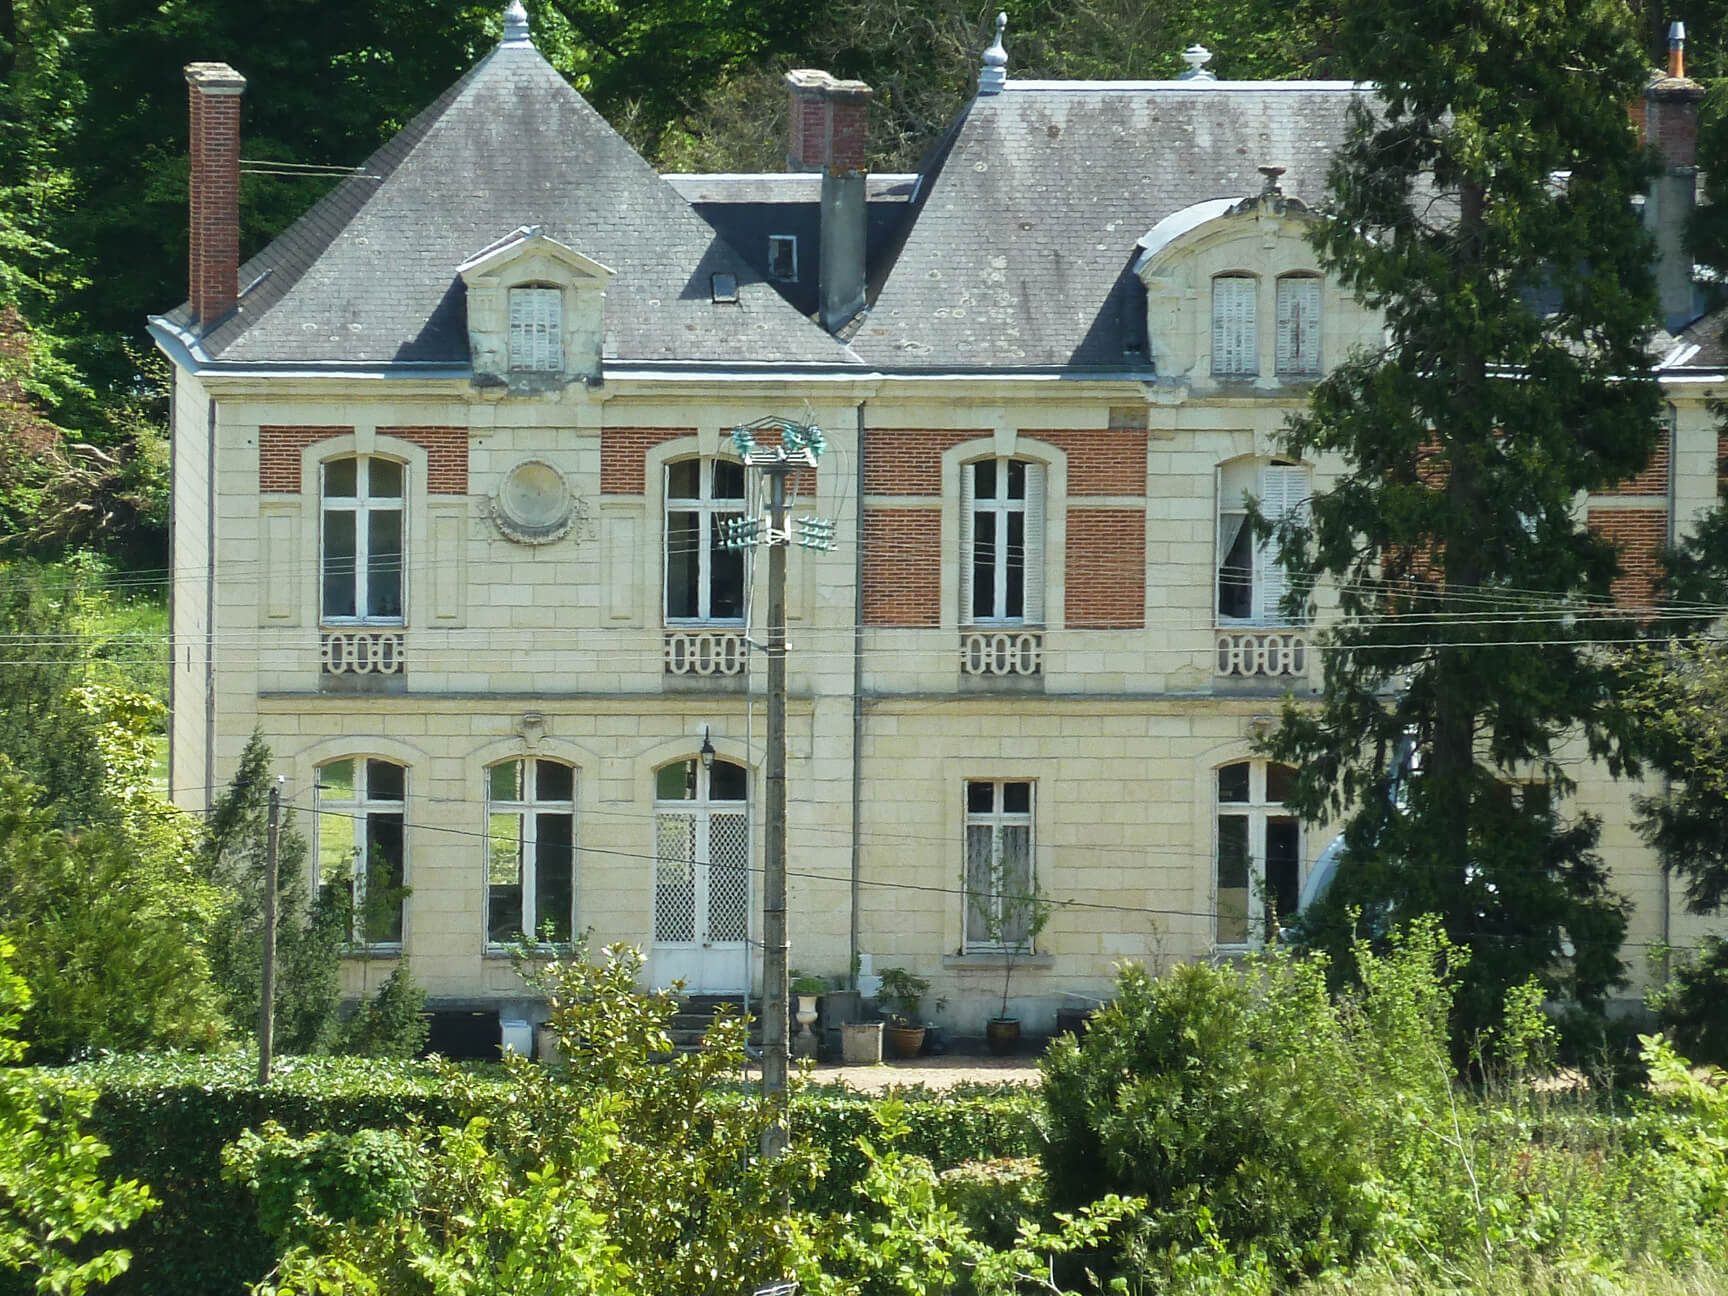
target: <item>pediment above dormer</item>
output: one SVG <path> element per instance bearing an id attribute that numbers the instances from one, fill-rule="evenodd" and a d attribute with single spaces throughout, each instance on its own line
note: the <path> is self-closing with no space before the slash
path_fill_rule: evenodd
<path id="1" fill-rule="evenodd" d="M 456 268 L 466 288 L 471 361 L 477 385 L 506 385 L 513 391 L 531 392 L 555 389 L 573 381 L 597 379 L 601 374 L 607 285 L 615 272 L 602 263 L 548 236 L 540 226 L 523 226 L 477 252 Z"/>

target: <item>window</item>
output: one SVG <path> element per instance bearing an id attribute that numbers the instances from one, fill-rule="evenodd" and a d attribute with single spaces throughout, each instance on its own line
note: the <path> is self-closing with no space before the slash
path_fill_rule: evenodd
<path id="1" fill-rule="evenodd" d="M 1277 560 L 1277 542 L 1272 536 L 1257 542 L 1249 525 L 1246 501 L 1250 493 L 1258 498 L 1262 515 L 1274 525 L 1297 512 L 1311 496 L 1306 467 L 1253 460 L 1238 460 L 1221 467 L 1219 477 L 1217 560 L 1217 612 L 1219 620 L 1276 625 L 1287 621 L 1279 609 L 1289 585 L 1287 574 Z"/>
<path id="2" fill-rule="evenodd" d="M 404 930 L 405 866 L 405 767 L 381 759 L 351 758 L 326 763 L 318 768 L 314 800 L 319 884 L 343 888 L 351 903 L 351 939 L 369 945 L 400 945 Z"/>
<path id="3" fill-rule="evenodd" d="M 1320 340 L 1321 280 L 1317 275 L 1285 275 L 1276 281 L 1276 344 L 1275 367 L 1278 375 L 1301 377 L 1318 376 L 1321 371 Z"/>
<path id="4" fill-rule="evenodd" d="M 748 938 L 750 853 L 746 802 L 747 772 L 743 766 L 717 759 L 710 770 L 692 758 L 663 767 L 656 774 L 654 906 L 654 941 L 661 944 L 740 943 Z"/>
<path id="5" fill-rule="evenodd" d="M 770 277 L 778 281 L 796 282 L 798 278 L 797 251 L 797 238 L 790 235 L 769 235 L 768 240 L 768 261 Z"/>
<path id="6" fill-rule="evenodd" d="M 1217 770 L 1216 889 L 1216 944 L 1241 945 L 1270 937 L 1272 924 L 1295 914 L 1300 893 L 1301 837 L 1297 817 L 1282 810 L 1295 773 L 1290 767 L 1259 760 L 1228 764 Z"/>
<path id="7" fill-rule="evenodd" d="M 741 463 L 719 459 L 685 459 L 666 465 L 665 588 L 665 615 L 668 623 L 717 622 L 741 624 L 744 616 L 744 556 L 742 551 L 730 551 L 719 545 L 720 524 L 745 512 L 745 474 Z"/>
<path id="8" fill-rule="evenodd" d="M 562 290 L 552 285 L 512 287 L 509 291 L 509 342 L 510 368 L 515 371 L 561 372 L 563 367 L 562 317 L 563 311 Z"/>
<path id="9" fill-rule="evenodd" d="M 544 758 L 525 757 L 504 761 L 487 769 L 486 938 L 492 944 L 508 943 L 526 937 L 558 944 L 571 942 L 575 929 L 574 767 Z"/>
<path id="10" fill-rule="evenodd" d="M 349 456 L 322 464 L 321 619 L 327 623 L 402 624 L 403 596 L 405 466 L 397 461 L 369 456 Z"/>
<path id="11" fill-rule="evenodd" d="M 1019 459 L 994 458 L 961 466 L 961 504 L 960 621 L 969 625 L 997 625 L 1042 624 L 1043 615 L 1044 465 Z"/>
<path id="12" fill-rule="evenodd" d="M 969 781 L 966 785 L 965 844 L 965 919 L 964 944 L 966 951 L 1030 950 L 1035 882 L 1033 858 L 1033 784 L 1026 781 Z"/>
<path id="13" fill-rule="evenodd" d="M 1258 374 L 1257 353 L 1257 303 L 1258 281 L 1249 275 L 1221 275 L 1213 278 L 1212 325 L 1212 372 L 1215 376 L 1229 378 L 1253 377 Z"/>

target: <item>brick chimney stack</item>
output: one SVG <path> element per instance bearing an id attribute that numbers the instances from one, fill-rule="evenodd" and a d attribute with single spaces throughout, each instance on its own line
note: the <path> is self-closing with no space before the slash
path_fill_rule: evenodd
<path id="1" fill-rule="evenodd" d="M 839 330 L 865 306 L 867 178 L 866 153 L 869 102 L 874 92 L 862 81 L 837 79 L 823 70 L 801 69 L 787 73 L 790 116 L 787 162 L 789 172 L 821 172 L 820 227 L 817 272 L 820 322 L 832 333 Z"/>
<path id="2" fill-rule="evenodd" d="M 1700 312 L 1691 258 L 1684 245 L 1685 227 L 1696 204 L 1698 123 L 1704 88 L 1684 75 L 1684 25 L 1676 21 L 1670 26 L 1668 72 L 1649 83 L 1642 108 L 1642 125 L 1647 143 L 1661 155 L 1663 168 L 1652 181 L 1644 208 L 1644 221 L 1656 239 L 1658 256 L 1656 271 L 1664 326 L 1671 329 L 1690 323 Z"/>
<path id="3" fill-rule="evenodd" d="M 206 327 L 233 309 L 238 298 L 240 106 L 246 80 L 225 62 L 190 63 L 184 70 L 189 89 L 190 141 L 189 230 L 189 299 L 194 316 Z"/>

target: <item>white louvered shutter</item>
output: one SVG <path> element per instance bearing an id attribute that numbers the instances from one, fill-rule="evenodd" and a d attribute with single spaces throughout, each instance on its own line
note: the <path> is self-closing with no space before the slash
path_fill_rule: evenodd
<path id="1" fill-rule="evenodd" d="M 1252 376 L 1257 373 L 1256 354 L 1256 302 L 1258 281 L 1249 276 L 1220 276 L 1213 279 L 1213 374 L 1227 377 Z"/>
<path id="2" fill-rule="evenodd" d="M 512 369 L 555 372 L 562 369 L 562 292 L 556 288 L 515 288 L 510 291 L 510 356 Z"/>
<path id="3" fill-rule="evenodd" d="M 960 494 L 958 523 L 959 545 L 958 568 L 958 625 L 970 625 L 973 621 L 973 599 L 974 565 L 973 544 L 975 485 L 974 480 L 975 464 L 963 464 L 960 469 Z"/>
<path id="4" fill-rule="evenodd" d="M 1030 462 L 1025 465 L 1024 538 L 1024 586 L 1023 619 L 1027 625 L 1042 625 L 1045 620 L 1044 585 L 1046 509 L 1045 500 L 1046 474 L 1044 465 Z"/>
<path id="5" fill-rule="evenodd" d="M 1320 371 L 1320 318 L 1321 280 L 1312 275 L 1282 277 L 1277 283 L 1276 365 L 1278 374 L 1317 375 Z"/>
<path id="6" fill-rule="evenodd" d="M 1263 516 L 1275 525 L 1294 513 L 1309 495 L 1307 470 L 1301 466 L 1267 465 L 1263 473 L 1263 487 L 1260 505 Z M 1257 618 L 1269 623 L 1279 623 L 1286 619 L 1280 611 L 1280 605 L 1289 586 L 1287 573 L 1278 561 L 1277 537 L 1273 536 L 1260 543 L 1256 551 L 1255 593 Z"/>

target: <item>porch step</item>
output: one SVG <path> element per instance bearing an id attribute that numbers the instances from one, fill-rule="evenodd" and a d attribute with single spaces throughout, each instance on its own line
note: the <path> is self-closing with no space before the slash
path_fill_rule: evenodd
<path id="1" fill-rule="evenodd" d="M 745 1000 L 741 995 L 691 995 L 681 999 L 678 1011 L 671 1020 L 669 1033 L 678 1051 L 692 1051 L 700 1046 L 703 1034 L 710 1025 L 717 1012 L 725 1011 L 736 1017 L 743 1014 Z M 753 1046 L 761 1043 L 760 1002 L 751 1000 L 753 1018 L 749 1034 L 749 1041 Z"/>

